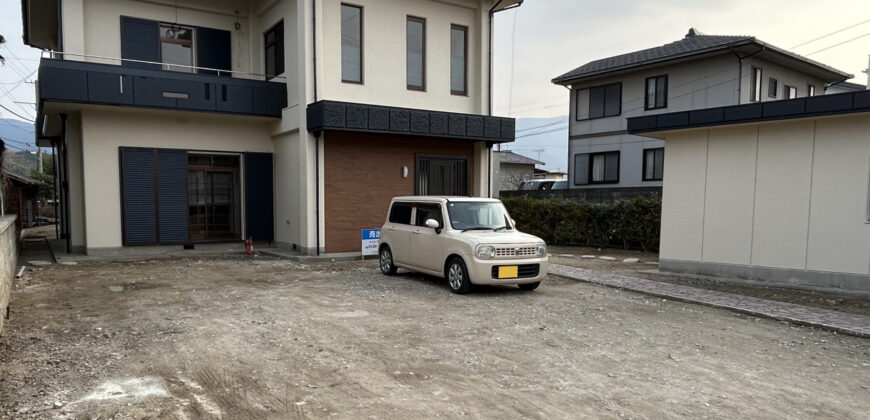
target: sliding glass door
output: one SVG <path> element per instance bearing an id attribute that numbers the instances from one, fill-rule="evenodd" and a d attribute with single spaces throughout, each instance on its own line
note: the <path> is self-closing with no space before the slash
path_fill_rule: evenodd
<path id="1" fill-rule="evenodd" d="M 188 207 L 189 235 L 191 241 L 202 240 L 241 239 L 241 218 L 240 167 L 240 158 L 236 155 L 220 155 L 188 154 Z"/>

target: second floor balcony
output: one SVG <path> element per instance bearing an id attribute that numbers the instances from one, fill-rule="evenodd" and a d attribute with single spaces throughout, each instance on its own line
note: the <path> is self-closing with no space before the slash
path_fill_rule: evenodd
<path id="1" fill-rule="evenodd" d="M 156 69 L 97 63 L 85 61 L 42 58 L 39 68 L 38 96 L 41 104 L 48 102 L 73 103 L 138 107 L 233 114 L 280 118 L 282 111 L 287 105 L 287 85 L 275 78 L 268 81 L 237 77 L 229 77 L 203 72 L 184 72 Z M 238 76 L 252 77 L 254 75 L 240 74 Z M 199 68 L 190 68 L 190 70 L 210 70 Z M 144 61 L 135 64 L 150 64 Z"/>

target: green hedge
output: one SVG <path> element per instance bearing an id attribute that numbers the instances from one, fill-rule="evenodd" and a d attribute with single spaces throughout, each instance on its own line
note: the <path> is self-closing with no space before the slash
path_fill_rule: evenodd
<path id="1" fill-rule="evenodd" d="M 661 201 L 659 197 L 649 198 L 638 197 L 609 204 L 567 199 L 532 199 L 516 197 L 506 197 L 502 200 L 511 216 L 515 220 L 519 230 L 542 238 L 550 245 L 571 245 L 605 247 L 620 247 L 624 249 L 640 249 L 646 251 L 658 250 L 660 237 Z"/>

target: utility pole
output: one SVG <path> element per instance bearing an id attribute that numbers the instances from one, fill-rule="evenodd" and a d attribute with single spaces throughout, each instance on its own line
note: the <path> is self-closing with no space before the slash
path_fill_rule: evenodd
<path id="1" fill-rule="evenodd" d="M 40 175 L 44 175 L 43 165 L 42 152 L 41 147 L 37 147 L 38 167 L 38 171 Z"/>

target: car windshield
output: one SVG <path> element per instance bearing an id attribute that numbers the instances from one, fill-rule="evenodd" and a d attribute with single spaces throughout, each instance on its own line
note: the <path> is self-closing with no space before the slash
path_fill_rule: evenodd
<path id="1" fill-rule="evenodd" d="M 452 228 L 458 230 L 496 230 L 503 229 L 507 230 L 511 229 L 510 220 L 504 207 L 500 202 L 470 202 L 447 202 L 448 214 Z"/>

